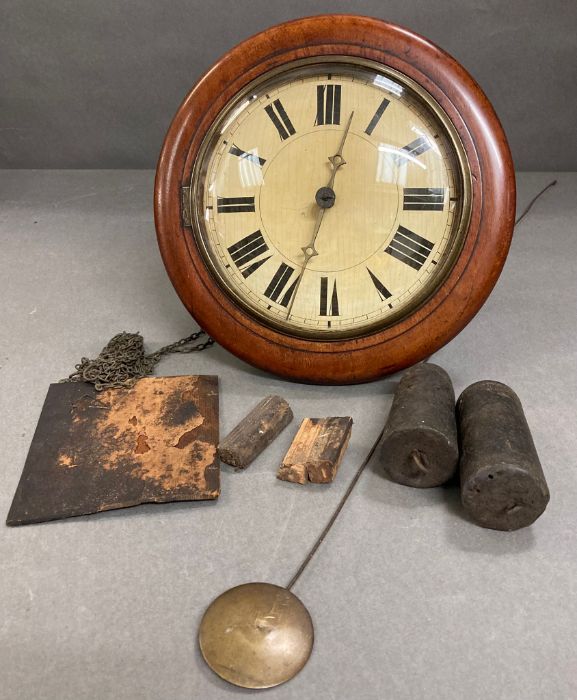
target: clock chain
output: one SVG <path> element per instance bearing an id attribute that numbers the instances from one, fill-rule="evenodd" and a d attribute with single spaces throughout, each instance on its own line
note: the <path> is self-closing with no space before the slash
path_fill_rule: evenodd
<path id="1" fill-rule="evenodd" d="M 75 371 L 61 382 L 85 382 L 92 383 L 97 391 L 112 388 L 129 388 L 139 379 L 152 373 L 155 366 L 167 354 L 199 352 L 212 346 L 215 342 L 210 336 L 193 346 L 194 342 L 207 334 L 202 329 L 147 355 L 145 354 L 143 336 L 139 333 L 129 333 L 124 331 L 114 336 L 102 350 L 96 359 L 90 359 L 83 357 L 75 367 Z"/>

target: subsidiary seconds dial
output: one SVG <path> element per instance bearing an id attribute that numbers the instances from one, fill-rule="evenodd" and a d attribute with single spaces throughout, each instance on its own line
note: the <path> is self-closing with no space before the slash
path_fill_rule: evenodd
<path id="1" fill-rule="evenodd" d="M 288 334 L 323 339 L 361 336 L 413 312 L 438 287 L 459 251 L 468 215 L 469 175 L 458 137 L 440 107 L 428 94 L 405 77 L 363 61 L 333 60 L 298 63 L 258 81 L 224 110 L 207 136 L 191 178 L 190 202 L 200 246 L 217 281 L 247 313 Z"/>

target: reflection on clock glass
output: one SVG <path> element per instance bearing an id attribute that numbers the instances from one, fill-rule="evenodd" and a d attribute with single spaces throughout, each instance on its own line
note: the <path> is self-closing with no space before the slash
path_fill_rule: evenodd
<path id="1" fill-rule="evenodd" d="M 399 320 L 417 307 L 440 285 L 459 251 L 467 222 L 470 174 L 457 136 L 439 107 L 426 93 L 395 72 L 365 65 L 333 60 L 291 67 L 250 87 L 249 91 L 223 111 L 205 140 L 191 185 L 197 232 L 212 270 L 228 293 L 249 312 L 290 334 L 324 339 L 360 335 Z"/>

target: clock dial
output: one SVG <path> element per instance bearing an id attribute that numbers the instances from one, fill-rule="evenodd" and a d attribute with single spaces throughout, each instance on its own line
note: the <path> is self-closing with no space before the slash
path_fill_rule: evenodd
<path id="1" fill-rule="evenodd" d="M 458 140 L 448 120 L 433 99 L 401 75 L 363 63 L 332 61 L 290 67 L 255 84 L 221 113 L 204 144 L 192 176 L 191 197 L 196 233 L 209 266 L 223 288 L 249 313 L 289 334 L 325 339 L 360 336 L 413 312 L 444 280 L 460 248 L 468 216 L 469 171 Z"/>

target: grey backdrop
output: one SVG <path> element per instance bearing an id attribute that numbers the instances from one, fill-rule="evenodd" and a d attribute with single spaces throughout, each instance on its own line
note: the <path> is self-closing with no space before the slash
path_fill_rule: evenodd
<path id="1" fill-rule="evenodd" d="M 577 138 L 574 131 L 577 103 L 577 0 L 272 0 L 0 0 L 0 168 L 154 168 L 164 134 L 177 107 L 193 83 L 222 53 L 248 36 L 279 21 L 322 12 L 345 12 L 372 15 L 405 25 L 425 35 L 455 56 L 476 78 L 491 99 L 508 133 L 517 170 L 577 170 Z"/>

